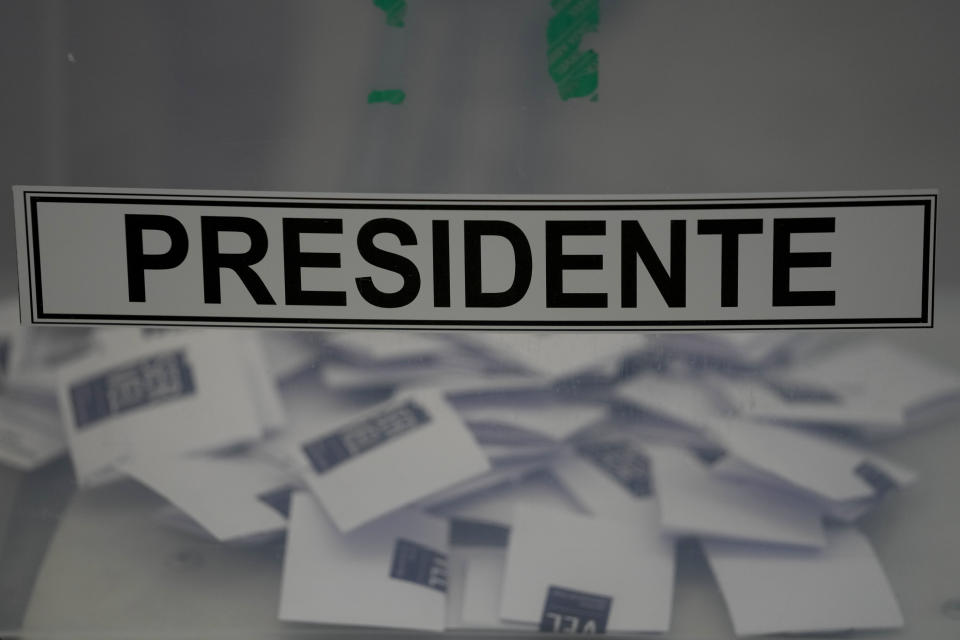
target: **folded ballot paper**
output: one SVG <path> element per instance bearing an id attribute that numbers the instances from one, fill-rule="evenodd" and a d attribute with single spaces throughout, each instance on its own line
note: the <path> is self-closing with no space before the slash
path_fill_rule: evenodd
<path id="1" fill-rule="evenodd" d="M 294 478 L 285 470 L 256 458 L 245 456 L 218 457 L 177 455 L 135 457 L 121 464 L 121 470 L 165 498 L 185 516 L 215 539 L 222 542 L 258 541 L 286 530 L 290 494 L 296 484 Z"/>
<path id="2" fill-rule="evenodd" d="M 445 520 L 410 509 L 399 510 L 372 525 L 345 535 L 315 500 L 309 494 L 301 492 L 293 495 L 284 561 L 279 616 L 281 620 L 289 621 L 439 631 L 445 628 L 448 554 L 448 525 Z"/>
<path id="3" fill-rule="evenodd" d="M 431 506 L 429 512 L 453 520 L 501 526 L 507 528 L 511 527 L 517 506 L 524 504 L 532 504 L 572 513 L 583 513 L 582 509 L 565 488 L 557 482 L 556 478 L 545 470 L 539 469 L 520 479 L 510 479 L 496 485 L 447 502 Z"/>
<path id="4" fill-rule="evenodd" d="M 316 436 L 306 438 L 299 443 L 301 476 L 308 489 L 316 496 L 339 530 L 346 533 L 375 519 L 490 469 L 490 463 L 462 420 L 441 394 L 421 392 L 400 396 L 375 406 Z"/>
<path id="5" fill-rule="evenodd" d="M 767 486 L 778 490 L 784 500 L 815 504 L 822 514 L 844 521 L 852 521 L 870 510 L 887 491 L 909 485 L 915 480 L 915 473 L 846 439 L 831 436 L 822 432 L 757 420 L 741 413 L 729 401 L 729 396 L 717 389 L 717 385 L 707 380 L 644 376 L 617 388 L 618 399 L 635 403 L 656 414 L 695 430 L 724 457 L 713 466 L 713 474 L 749 484 Z"/>
<path id="6" fill-rule="evenodd" d="M 561 441 L 567 439 L 578 432 L 603 420 L 608 414 L 609 409 L 606 403 L 576 404 L 564 401 L 557 401 L 546 405 L 542 402 L 528 403 L 501 403 L 461 408 L 460 412 L 466 422 L 473 428 L 495 427 L 501 426 L 553 441 Z"/>
<path id="7" fill-rule="evenodd" d="M 512 622 L 501 619 L 499 613 L 506 559 L 506 548 L 482 547 L 460 547 L 452 550 L 450 564 L 446 628 L 452 630 L 477 631 L 521 631 L 534 632 L 539 628 L 536 624 Z"/>
<path id="8" fill-rule="evenodd" d="M 498 488 L 509 483 L 518 483 L 526 477 L 543 469 L 548 461 L 538 458 L 498 463 L 492 463 L 488 471 L 451 485 L 426 497 L 416 503 L 420 508 L 428 511 L 464 499 L 483 495 L 483 492 Z"/>
<path id="9" fill-rule="evenodd" d="M 265 434 L 262 413 L 248 374 L 246 353 L 230 332 L 180 332 L 148 339 L 131 349 L 95 353 L 64 366 L 59 371 L 58 396 L 71 456 L 78 482 L 85 486 L 116 475 L 118 464 L 137 455 L 154 455 L 218 450 L 255 440 Z"/>
<path id="10" fill-rule="evenodd" d="M 66 453 L 67 448 L 59 413 L 56 408 L 45 405 L 39 406 L 19 400 L 6 394 L 0 393 L 0 463 L 22 471 L 29 471 L 42 466 Z"/>
<path id="11" fill-rule="evenodd" d="M 422 365 L 439 361 L 451 356 L 457 350 L 455 344 L 442 336 L 431 334 L 399 334 L 395 332 L 370 331 L 332 334 L 326 341 L 326 346 L 338 351 L 341 355 L 341 360 L 359 365 L 382 366 L 396 366 L 414 364 Z"/>
<path id="12" fill-rule="evenodd" d="M 29 360 L 29 342 L 33 340 L 33 351 L 35 355 L 44 349 L 36 347 L 38 335 L 33 335 L 19 324 L 19 307 L 17 299 L 0 299 L 0 464 L 24 471 L 36 469 L 55 459 L 66 452 L 66 441 L 55 397 L 55 367 Z M 49 331 L 39 334 L 42 345 L 42 336 L 57 336 Z"/>
<path id="13" fill-rule="evenodd" d="M 886 491 L 911 484 L 915 479 L 915 473 L 880 455 L 871 453 L 846 441 L 781 425 L 744 420 L 718 419 L 711 422 L 711 428 L 726 451 L 732 458 L 822 500 L 839 502 L 878 497 Z"/>
<path id="14" fill-rule="evenodd" d="M 897 600 L 868 540 L 853 528 L 827 529 L 825 547 L 821 549 L 794 549 L 715 540 L 704 541 L 703 547 L 728 609 L 737 635 L 744 636 L 778 633 L 819 633 L 835 631 L 892 629 L 903 626 L 903 619 Z"/>
<path id="15" fill-rule="evenodd" d="M 653 340 L 655 347 L 669 353 L 696 360 L 718 363 L 726 367 L 749 368 L 760 368 L 783 364 L 789 362 L 795 358 L 815 350 L 826 341 L 821 334 L 809 333 L 769 332 L 762 333 L 744 332 L 721 332 L 719 333 L 672 333 L 656 335 Z"/>
<path id="16" fill-rule="evenodd" d="M 674 581 L 674 541 L 662 533 L 652 512 L 648 518 L 625 522 L 573 514 L 534 505 L 519 505 L 514 515 L 507 553 L 500 604 L 500 617 L 505 620 L 536 625 L 541 631 L 610 632 L 665 632 L 669 629 Z"/>
<path id="17" fill-rule="evenodd" d="M 271 331 L 259 333 L 261 341 L 267 374 L 279 385 L 284 385 L 313 370 L 319 363 L 325 354 L 322 340 L 308 339 L 317 335 L 300 332 Z"/>
<path id="18" fill-rule="evenodd" d="M 266 431 L 274 431 L 283 429 L 287 422 L 285 406 L 279 394 L 275 379 L 269 373 L 266 363 L 266 353 L 262 340 L 257 333 L 246 331 L 241 331 L 234 337 L 243 360 L 243 369 L 247 379 L 248 386 L 253 397 L 260 423 Z"/>
<path id="19" fill-rule="evenodd" d="M 647 345 L 643 334 L 559 334 L 471 332 L 455 336 L 461 343 L 498 361 L 512 363 L 526 371 L 554 379 L 562 379 L 619 361 L 643 349 Z"/>
<path id="20" fill-rule="evenodd" d="M 655 372 L 640 375 L 626 381 L 615 388 L 614 394 L 618 401 L 628 405 L 633 405 L 653 416 L 692 428 L 704 434 L 709 434 L 709 423 L 718 417 L 737 415 L 736 409 L 728 400 L 727 396 L 714 386 L 707 383 L 703 377 L 694 375 L 686 376 L 674 374 L 661 375 Z"/>
<path id="21" fill-rule="evenodd" d="M 49 328 L 30 328 L 17 331 L 12 340 L 7 343 L 6 356 L 6 372 L 0 375 L 0 385 L 3 395 L 16 401 L 37 406 L 52 408 L 57 406 L 57 373 L 65 364 L 90 351 L 92 345 L 88 333 L 74 330 L 67 336 L 61 336 Z"/>
<path id="22" fill-rule="evenodd" d="M 609 436 L 583 440 L 577 443 L 563 455 L 558 456 L 551 466 L 551 472 L 584 511 L 599 517 L 628 521 L 649 519 L 651 511 L 653 494 L 649 456 L 638 440 L 623 436 Z"/>
<path id="23" fill-rule="evenodd" d="M 960 406 L 960 374 L 889 344 L 868 341 L 846 346 L 808 360 L 766 379 L 741 381 L 716 379 L 715 383 L 738 412 L 755 418 L 795 424 L 842 428 L 864 436 L 880 436 L 892 434 L 933 422 L 943 415 L 953 415 Z"/>
<path id="24" fill-rule="evenodd" d="M 869 543 L 850 523 L 879 507 L 890 492 L 917 482 L 918 473 L 872 450 L 871 439 L 928 425 L 960 407 L 960 375 L 886 343 L 849 341 L 809 334 L 520 334 L 467 332 L 454 334 L 350 333 L 104 329 L 39 330 L 17 326 L 16 305 L 0 305 L 0 464 L 28 472 L 68 452 L 81 488 L 127 477 L 166 499 L 149 523 L 242 548 L 286 535 L 279 614 L 281 621 L 430 631 L 663 633 L 670 629 L 677 539 L 699 540 L 738 635 L 894 628 L 904 624 L 893 591 Z"/>
<path id="25" fill-rule="evenodd" d="M 780 491 L 762 483 L 744 481 L 715 474 L 698 458 L 685 451 L 667 447 L 654 447 L 647 450 L 651 458 L 661 529 L 670 534 L 737 540 L 806 547 L 822 547 L 825 543 L 820 511 L 812 501 Z"/>
<path id="26" fill-rule="evenodd" d="M 331 358 L 320 370 L 321 383 L 327 388 L 343 392 L 351 392 L 407 386 L 426 385 L 433 380 L 470 374 L 477 366 L 475 360 L 455 343 L 441 336 L 428 334 L 398 334 L 391 332 L 338 333 L 326 340 L 326 347 L 331 350 Z"/>

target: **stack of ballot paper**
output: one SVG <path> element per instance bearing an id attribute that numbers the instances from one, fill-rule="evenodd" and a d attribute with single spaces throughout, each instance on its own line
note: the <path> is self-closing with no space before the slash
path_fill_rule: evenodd
<path id="1" fill-rule="evenodd" d="M 19 325 L 19 306 L 15 299 L 0 300 L 0 463 L 24 471 L 38 468 L 67 453 L 66 439 L 59 412 L 56 377 L 59 366 L 88 351 L 91 346 L 91 332 L 79 329 L 58 329 L 23 327 Z"/>
<path id="2" fill-rule="evenodd" d="M 80 490 L 111 482 L 138 482 L 166 500 L 153 520 L 172 532 L 244 547 L 286 537 L 278 617 L 285 622 L 421 630 L 663 633 L 670 630 L 679 539 L 698 539 L 738 635 L 894 628 L 904 624 L 891 583 L 856 521 L 923 474 L 874 451 L 875 440 L 947 421 L 960 406 L 960 374 L 883 342 L 830 339 L 811 333 L 637 335 L 466 333 L 454 334 L 259 332 L 241 330 L 33 329 L 18 326 L 15 302 L 0 305 L 0 463 L 27 471 L 69 454 Z"/>
<path id="3" fill-rule="evenodd" d="M 812 333 L 795 333 L 791 334 L 764 332 L 758 333 L 724 332 L 720 333 L 680 333 L 657 335 L 653 341 L 655 346 L 667 353 L 695 361 L 718 364 L 727 368 L 742 368 L 753 369 L 786 364 L 805 353 L 815 350 L 825 342 L 822 336 Z"/>

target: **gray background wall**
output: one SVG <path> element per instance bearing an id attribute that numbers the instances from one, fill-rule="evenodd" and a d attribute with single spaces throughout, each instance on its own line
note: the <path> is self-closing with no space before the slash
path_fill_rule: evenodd
<path id="1" fill-rule="evenodd" d="M 701 193 L 933 187 L 941 189 L 937 275 L 940 282 L 959 279 L 960 197 L 960 2 L 807 0 L 801 1 L 661 2 L 602 0 L 600 33 L 585 39 L 600 55 L 599 101 L 560 101 L 547 72 L 545 30 L 551 11 L 547 0 L 410 0 L 406 28 L 392 30 L 368 0 L 168 1 L 121 0 L 73 2 L 0 2 L 0 64 L 3 68 L 1 186 L 20 184 L 375 192 Z M 0 196 L 0 288 L 13 291 L 15 264 L 11 196 Z M 402 106 L 366 105 L 368 90 L 403 87 L 408 99 Z"/>

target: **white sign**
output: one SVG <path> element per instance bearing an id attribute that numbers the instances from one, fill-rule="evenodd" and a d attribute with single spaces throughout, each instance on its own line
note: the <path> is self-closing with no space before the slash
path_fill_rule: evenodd
<path id="1" fill-rule="evenodd" d="M 22 319 L 37 324 L 136 324 L 378 329 L 670 330 L 932 326 L 936 192 L 707 196 L 701 197 L 381 196 L 16 187 L 15 194 Z"/>

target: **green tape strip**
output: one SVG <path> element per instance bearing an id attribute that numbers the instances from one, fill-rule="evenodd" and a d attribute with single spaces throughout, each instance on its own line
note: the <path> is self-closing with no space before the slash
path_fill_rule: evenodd
<path id="1" fill-rule="evenodd" d="M 592 94 L 591 101 L 596 101 L 598 82 L 598 56 L 595 50 L 580 51 L 581 40 L 585 34 L 598 31 L 599 21 L 599 0 L 551 0 L 551 6 L 555 13 L 548 23 L 547 30 L 548 58 L 549 72 L 563 100 L 588 96 Z"/>
<path id="2" fill-rule="evenodd" d="M 396 105 L 401 104 L 404 102 L 406 96 L 404 90 L 372 90 L 368 95 L 367 100 L 368 104 L 379 103 L 387 103 Z"/>
<path id="3" fill-rule="evenodd" d="M 386 16 L 386 22 L 388 26 L 397 27 L 403 27 L 407 8 L 406 0 L 373 0 L 373 4 L 378 8 L 385 12 Z"/>

